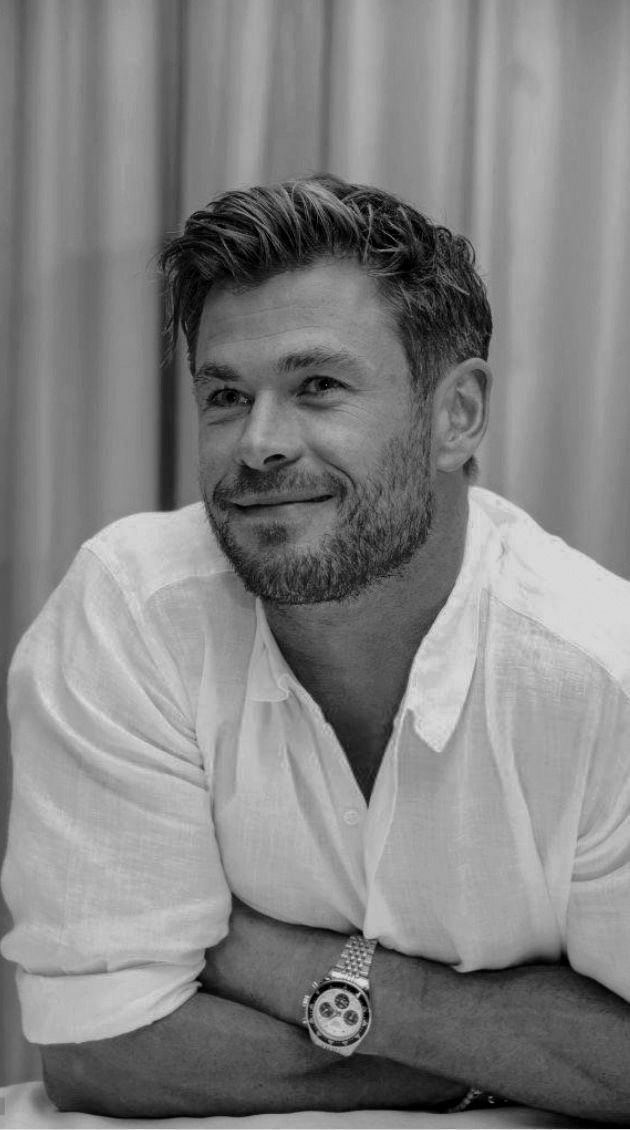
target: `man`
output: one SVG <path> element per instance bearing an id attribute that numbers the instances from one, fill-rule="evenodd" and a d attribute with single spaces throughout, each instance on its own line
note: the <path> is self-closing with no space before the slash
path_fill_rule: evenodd
<path id="1" fill-rule="evenodd" d="M 2 952 L 17 963 L 26 1037 L 41 1045 L 48 1092 L 60 1107 L 131 1117 L 366 1107 L 458 1109 L 502 1099 L 623 1126 L 630 1115 L 630 905 L 628 585 L 543 531 L 516 506 L 471 485 L 488 416 L 490 311 L 469 244 L 385 192 L 324 176 L 226 194 L 192 217 L 162 256 L 173 298 L 173 321 L 186 335 L 198 409 L 202 506 L 123 519 L 88 542 L 16 652 L 10 681 L 16 788 L 4 885 L 16 921 Z"/>

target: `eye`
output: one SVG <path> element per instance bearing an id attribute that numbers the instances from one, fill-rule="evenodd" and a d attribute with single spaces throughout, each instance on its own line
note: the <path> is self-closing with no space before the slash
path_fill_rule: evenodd
<path id="1" fill-rule="evenodd" d="M 323 396 L 328 393 L 339 391 L 344 387 L 340 382 L 333 378 L 328 376 L 318 376 L 309 377 L 303 384 L 301 388 L 301 392 L 307 395 Z"/>
<path id="2" fill-rule="evenodd" d="M 237 389 L 228 386 L 217 389 L 208 395 L 205 405 L 211 409 L 235 409 L 248 405 L 248 397 Z"/>

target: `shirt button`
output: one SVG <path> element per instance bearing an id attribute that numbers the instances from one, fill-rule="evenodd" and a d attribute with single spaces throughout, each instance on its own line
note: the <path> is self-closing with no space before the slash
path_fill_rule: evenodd
<path id="1" fill-rule="evenodd" d="M 355 825 L 359 822 L 360 818 L 359 813 L 354 809 L 350 808 L 345 811 L 343 817 L 346 824 L 351 825 Z"/>

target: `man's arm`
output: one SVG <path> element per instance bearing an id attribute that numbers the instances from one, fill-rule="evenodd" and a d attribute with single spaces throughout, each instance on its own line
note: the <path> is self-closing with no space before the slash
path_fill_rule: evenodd
<path id="1" fill-rule="evenodd" d="M 41 1047 L 45 1082 L 49 1096 L 58 1108 L 125 1118 L 197 1117 L 315 1109 L 338 1111 L 347 1109 L 429 1107 L 459 1099 L 464 1088 L 462 1083 L 450 1082 L 381 1058 L 366 1055 L 347 1060 L 332 1056 L 312 1046 L 304 1030 L 239 1004 L 200 992 L 170 1015 L 144 1028 L 107 1040 Z"/>
<path id="2" fill-rule="evenodd" d="M 586 1119 L 630 1127 L 630 1005 L 596 982 L 560 965 L 536 965 L 461 974 L 444 965 L 377 947 L 371 973 L 373 1024 L 357 1055 L 386 1056 L 405 1065 L 463 1081 L 528 1106 L 545 1108 Z M 201 984 L 211 991 L 228 994 L 287 1022 L 300 1023 L 300 999 L 313 980 L 322 977 L 334 964 L 345 940 L 335 933 L 279 923 L 237 904 L 232 915 L 229 937 L 208 953 Z"/>

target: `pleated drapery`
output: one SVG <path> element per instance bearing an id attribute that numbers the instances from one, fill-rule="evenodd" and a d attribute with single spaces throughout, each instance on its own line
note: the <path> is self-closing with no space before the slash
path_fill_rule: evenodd
<path id="1" fill-rule="evenodd" d="M 3 674 L 17 639 L 65 571 L 80 542 L 108 522 L 130 512 L 182 504 L 196 497 L 194 408 L 182 356 L 162 366 L 162 297 L 153 257 L 188 214 L 225 188 L 323 169 L 390 189 L 474 240 L 497 324 L 491 358 L 495 374 L 490 433 L 481 452 L 482 482 L 525 506 L 542 524 L 624 576 L 630 576 L 630 396 L 627 373 L 630 344 L 630 5 L 624 0 L 173 0 L 5 0 L 0 5 L 0 324 L 5 353 L 0 375 L 1 492 L 0 555 Z M 33 1078 L 39 1058 L 20 1038 L 12 969 L 3 964 L 0 1083 Z M 2 736 L 3 815 L 6 823 L 9 772 L 6 728 Z"/>

